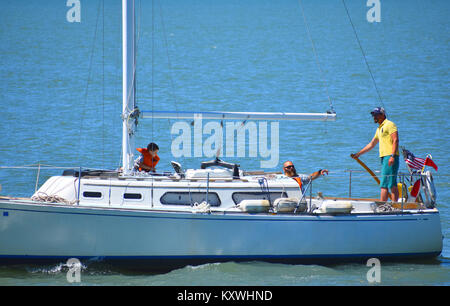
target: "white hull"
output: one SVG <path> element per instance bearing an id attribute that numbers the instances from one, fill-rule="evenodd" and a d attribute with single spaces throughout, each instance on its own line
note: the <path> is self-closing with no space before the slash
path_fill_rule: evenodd
<path id="1" fill-rule="evenodd" d="M 170 266 L 173 262 L 182 265 L 193 263 L 232 260 L 259 260 L 293 262 L 306 261 L 311 262 L 356 259 L 373 257 L 382 258 L 431 257 L 439 255 L 442 249 L 442 238 L 439 214 L 435 208 L 417 213 L 377 214 L 315 215 L 289 215 L 230 213 L 209 213 L 174 212 L 151 210 L 94 208 L 78 206 L 41 204 L 18 200 L 0 200 L 0 261 L 22 261 L 44 259 L 59 259 L 75 257 L 80 259 L 95 258 L 110 260 L 146 260 L 150 264 Z"/>

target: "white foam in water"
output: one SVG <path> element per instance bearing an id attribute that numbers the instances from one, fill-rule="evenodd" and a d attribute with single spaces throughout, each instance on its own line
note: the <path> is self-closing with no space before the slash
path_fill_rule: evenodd
<path id="1" fill-rule="evenodd" d="M 72 266 L 73 265 L 68 265 L 67 262 L 65 263 L 59 263 L 53 266 L 49 266 L 35 267 L 34 266 L 26 268 L 28 272 L 33 273 L 54 274 L 64 273 L 68 271 Z M 87 270 L 87 266 L 81 263 L 81 271 Z"/>

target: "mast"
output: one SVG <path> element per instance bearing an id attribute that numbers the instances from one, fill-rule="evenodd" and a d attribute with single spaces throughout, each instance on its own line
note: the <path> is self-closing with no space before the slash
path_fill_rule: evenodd
<path id="1" fill-rule="evenodd" d="M 135 17 L 134 0 L 122 0 L 122 17 L 123 59 L 123 104 L 122 119 L 123 123 L 122 130 L 122 151 L 123 173 L 126 174 L 131 174 L 133 163 L 134 141 L 133 137 L 134 131 L 133 123 L 134 125 L 136 117 L 135 104 Z"/>

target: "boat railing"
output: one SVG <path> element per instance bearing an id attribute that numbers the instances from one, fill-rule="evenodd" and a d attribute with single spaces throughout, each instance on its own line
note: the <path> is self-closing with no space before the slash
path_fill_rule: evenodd
<path id="1" fill-rule="evenodd" d="M 0 166 L 0 185 L 0 192 L 3 188 L 1 186 L 6 181 L 11 181 L 3 178 L 6 172 L 6 177 L 20 177 L 27 184 L 31 184 L 33 181 L 35 194 L 37 192 L 42 182 L 54 175 L 61 175 L 61 171 L 63 176 L 70 176 L 77 177 L 77 188 L 76 203 L 79 203 L 80 197 L 80 191 L 81 177 L 89 175 L 93 176 L 106 175 L 117 175 L 117 171 L 113 170 L 95 169 L 91 167 L 69 166 L 57 166 L 39 163 L 37 164 L 14 166 Z M 23 175 L 23 171 L 36 171 L 36 178 L 33 180 L 33 176 Z M 31 191 L 33 190 L 27 189 L 25 191 L 28 196 Z M 15 171 L 20 171 L 20 175 L 14 175 Z M 21 194 L 19 195 L 24 197 L 27 195 Z"/>
<path id="2" fill-rule="evenodd" d="M 399 192 L 398 202 L 397 200 L 395 206 L 402 210 L 406 209 L 408 208 L 403 206 L 408 203 L 408 207 L 414 206 L 409 203 L 416 203 L 419 208 L 423 205 L 428 208 L 433 208 L 436 203 L 436 194 L 432 174 L 428 171 L 426 172 L 399 172 L 397 175 L 397 184 Z M 373 193 L 379 195 L 379 181 L 377 182 L 373 181 L 364 171 L 349 169 L 346 170 L 330 172 L 330 177 L 342 181 L 348 180 L 348 192 L 347 197 L 342 197 L 339 199 L 361 199 L 361 197 L 355 197 L 353 193 L 355 183 L 361 189 L 361 181 L 372 181 L 363 189 L 365 190 L 372 189 Z M 420 187 L 416 195 L 411 195 L 413 186 L 419 181 L 421 181 Z M 311 186 L 307 186 L 311 198 L 313 183 Z M 390 199 L 391 195 L 389 190 L 389 202 L 395 202 Z M 381 177 L 380 171 L 375 171 L 375 173 Z M 378 200 L 374 199 L 376 202 L 382 202 Z M 317 185 L 318 181 L 313 184 Z M 374 188 L 368 187 L 373 185 Z M 342 188 L 340 193 L 342 196 Z"/>
<path id="3" fill-rule="evenodd" d="M 119 177 L 119 172 L 116 170 L 104 170 L 81 167 L 68 167 L 56 166 L 38 163 L 38 164 L 19 166 L 0 166 L 0 186 L 3 185 L 3 190 L 0 189 L 2 195 L 16 194 L 20 197 L 30 197 L 30 194 L 33 190 L 22 188 L 19 193 L 15 192 L 16 186 L 34 186 L 34 194 L 39 189 L 40 185 L 52 176 L 61 174 L 76 177 L 76 203 L 80 202 L 81 180 L 82 176 Z M 301 203 L 307 203 L 307 211 L 311 211 L 312 207 L 314 189 L 331 190 L 335 197 L 340 197 L 340 199 L 360 199 L 365 198 L 375 201 L 379 194 L 379 187 L 365 171 L 349 169 L 351 170 L 336 170 L 329 173 L 326 180 L 320 179 L 305 184 L 301 197 L 297 204 L 296 211 Z M 428 192 L 430 177 L 427 177 L 427 173 L 409 173 L 401 172 L 398 174 L 399 192 L 399 200 L 395 206 L 402 210 L 412 206 L 412 202 L 424 204 L 428 208 L 434 207 L 436 198 L 435 192 Z M 407 198 L 411 190 L 409 190 L 418 180 L 422 180 L 422 185 L 415 199 Z M 270 197 L 268 189 L 271 182 L 269 178 L 277 175 L 270 173 L 266 173 L 268 180 L 264 181 L 262 187 L 262 192 L 267 192 Z M 208 202 L 211 191 L 210 183 L 218 179 L 212 179 L 209 175 L 206 178 L 206 199 Z M 36 171 L 35 179 L 31 176 L 22 174 L 25 171 Z M 365 195 L 359 197 L 354 194 L 355 189 L 356 191 Z M 335 180 L 331 185 L 329 179 Z M 329 186 L 323 189 L 325 183 Z M 378 170 L 376 175 L 380 175 Z M 345 186 L 347 181 L 349 186 Z M 415 206 L 422 207 L 420 204 Z M 262 174 L 258 172 L 258 176 Z M 403 206 L 407 203 L 407 207 Z"/>

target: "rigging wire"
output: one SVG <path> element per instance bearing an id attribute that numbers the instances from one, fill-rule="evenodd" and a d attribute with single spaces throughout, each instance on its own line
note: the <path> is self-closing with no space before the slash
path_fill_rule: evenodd
<path id="1" fill-rule="evenodd" d="M 102 0 L 102 54 L 102 166 L 104 169 L 105 165 L 105 50 L 104 46 L 105 42 L 105 13 L 104 0 Z"/>
<path id="2" fill-rule="evenodd" d="M 301 0 L 298 1 L 298 2 L 300 6 L 302 14 L 309 40 L 310 40 L 315 58 L 315 61 L 320 73 L 321 80 L 324 88 L 325 88 L 329 103 L 330 103 L 330 109 L 333 113 L 334 111 L 333 104 L 330 96 L 326 80 L 324 76 L 323 70 L 322 70 L 318 56 L 313 39 L 312 38 L 309 27 L 304 11 L 303 5 Z"/>
<path id="3" fill-rule="evenodd" d="M 151 71 L 151 96 L 152 110 L 151 131 L 151 139 L 153 143 L 154 141 L 154 120 L 153 116 L 154 110 L 154 62 L 154 57 L 155 51 L 154 53 L 155 40 L 154 35 L 155 37 L 155 31 L 154 4 L 154 0 L 152 0 L 152 14 L 151 12 L 152 20 L 152 30 L 151 28 L 152 34 L 152 39 L 151 44 L 152 42 L 151 61 L 152 66 Z"/>
<path id="4" fill-rule="evenodd" d="M 139 48 L 141 37 L 141 33 L 142 29 L 141 27 L 142 13 L 141 0 L 139 0 L 137 17 L 135 20 L 135 24 L 138 23 L 135 26 L 136 30 L 135 33 L 137 33 L 137 39 L 135 36 L 135 45 L 134 50 L 135 48 L 134 61 L 134 76 L 133 76 L 135 84 L 134 91 L 134 98 L 135 96 L 134 106 L 132 111 L 138 109 L 138 80 L 137 73 L 138 75 L 137 66 L 137 60 Z"/>
<path id="5" fill-rule="evenodd" d="M 367 59 L 361 43 L 354 25 L 345 2 L 345 0 L 342 0 L 344 7 L 348 17 L 354 33 L 360 49 L 362 53 L 365 62 L 374 85 L 378 98 L 382 106 L 382 107 L 386 109 L 385 107 L 381 96 L 379 90 Z"/>
<path id="6" fill-rule="evenodd" d="M 178 113 L 178 100 L 176 95 L 175 94 L 175 85 L 172 72 L 173 72 L 173 69 L 170 57 L 169 50 L 169 46 L 167 38 L 167 34 L 165 24 L 161 1 L 158 1 L 159 5 L 159 12 L 160 16 L 163 35 L 163 39 L 164 47 L 166 51 L 166 54 L 169 71 L 169 78 L 171 89 L 170 93 L 173 101 L 174 101 L 174 104 L 176 112 Z M 172 144 L 174 139 L 174 135 L 170 132 L 169 133 L 171 138 Z M 171 124 L 171 118 L 167 118 L 168 122 L 169 128 Z M 182 155 L 181 158 L 184 163 L 184 159 Z"/>
<path id="7" fill-rule="evenodd" d="M 134 36 L 134 50 L 135 50 L 134 54 L 133 77 L 135 86 L 134 87 L 134 97 L 133 108 L 132 112 L 133 111 L 138 108 L 138 102 L 139 98 L 138 96 L 138 92 L 136 89 L 139 85 L 138 80 L 137 61 L 138 50 L 140 34 L 140 29 L 141 7 L 141 1 L 139 0 L 138 5 L 138 13 L 135 19 L 135 24 L 134 26 L 135 30 L 133 34 Z M 137 34 L 137 39 L 136 36 L 136 32 Z M 136 15 L 134 11 L 133 13 Z"/>
<path id="8" fill-rule="evenodd" d="M 101 1 L 98 1 L 97 15 L 93 40 L 90 57 L 89 63 L 88 76 L 84 97 L 83 110 L 87 102 L 89 90 L 89 86 L 91 79 L 93 60 L 95 48 L 95 43 L 97 39 L 97 35 L 99 19 L 100 12 L 101 6 Z M 77 159 L 81 158 L 80 157 L 81 142 L 81 138 L 83 127 L 85 110 L 81 112 L 80 124 L 79 139 L 78 138 L 79 143 L 78 148 Z M 81 160 L 80 163 L 81 165 Z"/>
<path id="9" fill-rule="evenodd" d="M 157 10 L 154 0 L 152 0 L 151 7 L 152 12 L 151 13 L 152 24 L 151 29 L 151 104 L 152 113 L 151 132 L 151 142 L 154 142 L 154 120 L 153 116 L 154 108 L 154 79 L 155 73 L 154 69 L 155 63 L 155 50 L 156 20 L 155 22 L 156 8 Z M 142 10 L 141 1 L 139 1 L 138 11 L 139 11 L 138 15 L 136 19 L 137 25 L 137 34 L 135 54 L 136 58 L 138 58 L 138 52 L 142 44 L 141 39 L 143 36 L 141 32 L 142 30 L 141 24 L 142 18 Z M 172 67 L 170 58 L 168 50 L 168 42 L 167 42 L 165 26 L 162 11 L 162 7 L 159 1 L 159 12 L 161 20 L 164 37 L 164 43 L 166 50 L 166 54 L 170 72 L 172 71 Z M 138 73 L 137 64 L 136 62 L 134 76 L 134 81 L 136 85 L 136 90 L 135 99 L 139 100 L 137 87 L 138 83 Z M 174 89 L 174 83 L 173 78 L 171 73 L 170 76 L 170 81 L 172 89 Z M 175 95 L 171 91 L 172 97 L 175 101 L 175 107 L 177 110 L 177 104 Z M 136 100 L 136 105 L 134 109 L 137 110 L 137 102 Z M 172 141 L 174 136 L 171 133 Z M 127 110 L 131 112 L 133 110 Z M 170 125 L 170 118 L 169 123 Z"/>
<path id="10" fill-rule="evenodd" d="M 163 39 L 165 49 L 166 51 L 166 55 L 169 68 L 169 77 L 170 83 L 172 90 L 171 94 L 172 98 L 175 102 L 174 106 L 175 106 L 177 113 L 178 109 L 177 104 L 178 104 L 176 95 L 174 94 L 175 88 L 174 82 L 172 74 L 172 70 L 173 70 L 170 58 L 169 51 L 167 36 L 165 25 L 165 23 L 163 15 L 161 1 L 157 1 L 159 2 L 159 11 L 160 15 L 163 34 L 164 41 Z M 169 121 L 170 123 L 170 118 Z"/>

